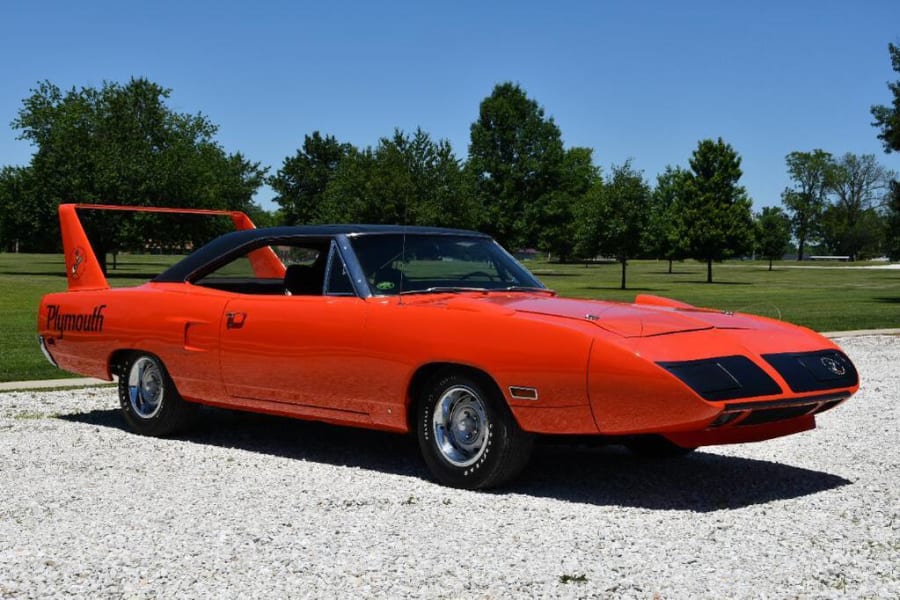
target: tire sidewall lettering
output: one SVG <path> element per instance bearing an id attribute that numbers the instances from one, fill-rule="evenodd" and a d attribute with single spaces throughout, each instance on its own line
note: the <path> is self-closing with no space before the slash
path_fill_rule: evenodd
<path id="1" fill-rule="evenodd" d="M 470 475 L 475 473 L 484 466 L 489 456 L 493 444 L 494 434 L 494 425 L 492 421 L 488 423 L 488 430 L 484 451 L 478 461 L 466 469 L 462 474 L 467 477 Z"/>
<path id="2" fill-rule="evenodd" d="M 481 382 L 472 380 L 468 377 L 460 377 L 455 375 L 439 379 L 432 387 L 432 392 L 425 398 L 425 404 L 420 423 L 420 435 L 426 446 L 427 450 L 442 468 L 452 477 L 459 477 L 465 479 L 471 479 L 485 469 L 489 469 L 494 453 L 492 452 L 496 436 L 494 407 L 490 404 L 489 393 Z M 432 430 L 432 423 L 438 401 L 445 390 L 458 384 L 460 380 L 473 389 L 485 402 L 485 408 L 488 420 L 486 437 L 482 454 L 475 463 L 466 467 L 458 467 L 448 462 L 439 449 Z"/>

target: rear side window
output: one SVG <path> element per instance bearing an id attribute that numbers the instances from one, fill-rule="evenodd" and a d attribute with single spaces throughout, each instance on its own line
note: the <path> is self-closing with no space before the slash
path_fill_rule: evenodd
<path id="1" fill-rule="evenodd" d="M 254 247 L 192 282 L 196 285 L 237 293 L 256 295 L 323 295 L 326 268 L 331 240 L 302 240 Z"/>

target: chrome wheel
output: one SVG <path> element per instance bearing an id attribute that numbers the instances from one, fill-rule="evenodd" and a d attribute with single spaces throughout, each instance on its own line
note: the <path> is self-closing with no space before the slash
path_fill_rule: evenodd
<path id="1" fill-rule="evenodd" d="M 156 355 L 138 351 L 119 358 L 117 372 L 119 373 L 118 392 L 120 405 L 124 419 L 135 432 L 145 435 L 158 436 L 166 436 L 181 431 L 189 425 L 195 410 L 195 405 L 185 401 L 180 395 L 162 360 Z"/>
<path id="2" fill-rule="evenodd" d="M 437 447 L 444 459 L 453 465 L 459 467 L 467 467 L 477 462 L 484 454 L 487 444 L 489 423 L 484 402 L 474 390 L 466 386 L 455 386 L 445 390 L 435 405 L 432 421 L 432 429 Z"/>
<path id="3" fill-rule="evenodd" d="M 163 376 L 159 363 L 149 356 L 141 356 L 132 365 L 128 374 L 128 397 L 131 408 L 138 417 L 145 419 L 151 419 L 158 414 L 162 406 L 165 389 Z"/>
<path id="4" fill-rule="evenodd" d="M 435 479 L 443 484 L 466 489 L 484 489 L 504 484 L 517 475 L 527 463 L 532 449 L 534 436 L 521 430 L 495 383 L 486 375 L 460 367 L 458 371 L 445 370 L 436 374 L 422 391 L 417 404 L 417 436 L 423 458 Z"/>

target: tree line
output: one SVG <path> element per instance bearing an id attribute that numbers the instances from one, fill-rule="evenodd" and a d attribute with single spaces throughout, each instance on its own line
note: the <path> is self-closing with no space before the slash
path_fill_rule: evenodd
<path id="1" fill-rule="evenodd" d="M 171 91 L 143 78 L 64 92 L 50 82 L 41 83 L 24 102 L 11 127 L 36 148 L 29 165 L 0 169 L 0 249 L 27 251 L 54 251 L 60 248 L 55 206 L 68 201 L 244 210 L 260 225 L 336 222 L 393 223 L 457 227 L 484 230 L 510 249 L 532 248 L 560 261 L 606 256 L 621 263 L 623 288 L 629 259 L 643 257 L 673 260 L 692 258 L 707 263 L 707 281 L 712 281 L 712 264 L 726 257 L 754 255 L 776 261 L 796 242 L 799 259 L 808 251 L 861 259 L 883 254 L 900 259 L 900 184 L 872 155 L 845 154 L 838 158 L 820 149 L 792 152 L 785 159 L 792 185 L 783 192 L 780 207 L 766 207 L 756 215 L 742 184 L 741 155 L 721 138 L 700 140 L 685 166 L 668 166 L 652 186 L 628 159 L 604 172 L 596 166 L 592 148 L 564 146 L 559 126 L 518 84 L 500 83 L 482 102 L 471 128 L 467 158 L 459 158 L 447 140 L 435 140 L 421 128 L 409 133 L 399 129 L 364 149 L 318 131 L 305 135 L 301 146 L 273 173 L 239 153 L 228 153 L 214 140 L 217 129 L 203 114 L 177 113 L 166 104 Z M 223 223 L 177 219 L 150 226 L 147 215 L 102 215 L 103 219 L 88 219 L 98 256 L 121 250 L 193 247 L 227 227 Z M 888 84 L 894 105 L 872 107 L 874 123 L 887 152 L 899 150 L 900 81 Z M 265 182 L 272 187 L 279 210 L 270 215 L 253 203 L 252 197 Z M 900 51 L 889 44 L 893 69 L 900 74 Z"/>

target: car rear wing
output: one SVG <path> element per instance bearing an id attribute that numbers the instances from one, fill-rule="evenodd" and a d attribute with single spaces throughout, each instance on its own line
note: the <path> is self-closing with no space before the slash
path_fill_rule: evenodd
<path id="1" fill-rule="evenodd" d="M 95 210 L 225 216 L 230 217 L 237 230 L 255 229 L 255 225 L 247 215 L 240 211 L 173 208 L 92 204 L 76 204 L 68 203 L 58 207 L 69 291 L 80 291 L 106 289 L 110 287 L 94 252 L 78 215 L 78 210 Z M 260 276 L 283 277 L 285 268 L 283 264 L 269 247 L 251 252 L 249 256 L 254 271 Z"/>

